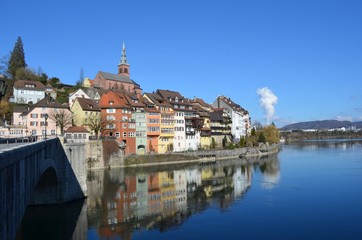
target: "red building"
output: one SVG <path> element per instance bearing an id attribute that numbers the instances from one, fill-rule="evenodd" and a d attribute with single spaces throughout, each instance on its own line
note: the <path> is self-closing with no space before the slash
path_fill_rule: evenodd
<path id="1" fill-rule="evenodd" d="M 132 118 L 132 113 L 138 108 L 144 108 L 144 104 L 138 100 L 136 95 L 126 91 L 108 91 L 107 93 L 103 94 L 99 102 L 99 105 L 101 109 L 101 119 L 106 120 L 108 124 L 107 125 L 105 131 L 103 132 L 103 136 L 114 137 L 120 142 L 125 145 L 125 155 L 132 154 L 136 153 L 136 120 Z"/>

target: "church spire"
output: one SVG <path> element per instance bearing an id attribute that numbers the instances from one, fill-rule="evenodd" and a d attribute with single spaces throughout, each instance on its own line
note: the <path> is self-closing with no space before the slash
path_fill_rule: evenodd
<path id="1" fill-rule="evenodd" d="M 129 78 L 130 72 L 130 66 L 127 61 L 126 53 L 126 49 L 125 44 L 123 41 L 122 52 L 122 53 L 119 65 L 118 66 L 118 73 L 119 75 L 128 76 Z"/>
<path id="2" fill-rule="evenodd" d="M 123 41 L 122 52 L 121 58 L 120 60 L 120 64 L 124 64 L 128 65 L 127 60 L 126 53 L 126 49 L 125 44 Z"/>

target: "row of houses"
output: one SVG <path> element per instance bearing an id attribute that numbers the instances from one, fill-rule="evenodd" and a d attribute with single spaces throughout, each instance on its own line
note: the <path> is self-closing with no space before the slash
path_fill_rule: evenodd
<path id="1" fill-rule="evenodd" d="M 238 141 L 240 137 L 244 136 L 251 130 L 249 112 L 225 96 L 219 96 L 209 105 L 199 98 L 189 99 L 177 91 L 158 89 L 153 92 L 142 92 L 140 85 L 130 78 L 130 66 L 127 61 L 125 47 L 123 46 L 121 59 L 118 65 L 118 74 L 107 73 L 102 71 L 98 72 L 93 80 L 86 78 L 84 82 L 84 87 L 70 94 L 68 103 L 61 104 L 55 100 L 56 96 L 49 85 L 45 86 L 39 82 L 25 81 L 17 81 L 14 85 L 14 98 L 17 103 L 27 103 L 14 108 L 13 119 L 13 125 L 22 127 L 22 135 L 54 135 L 62 134 L 71 126 L 78 126 L 78 128 L 70 128 L 82 132 L 88 132 L 92 135 L 100 135 L 104 137 L 111 137 L 117 139 L 124 148 L 125 154 L 143 154 L 152 152 L 163 153 L 172 151 L 177 152 L 200 149 L 205 149 L 215 146 L 221 146 L 223 141 Z M 68 133 L 67 137 L 84 136 L 80 133 L 72 135 Z M 64 117 L 62 122 L 58 121 L 60 116 Z M 102 125 L 96 128 L 95 124 Z M 99 134 L 96 129 L 100 130 Z"/>

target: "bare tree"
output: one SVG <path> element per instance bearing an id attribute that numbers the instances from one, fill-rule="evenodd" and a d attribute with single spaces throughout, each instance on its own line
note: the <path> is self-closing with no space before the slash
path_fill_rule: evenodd
<path id="1" fill-rule="evenodd" d="M 103 133 L 107 126 L 107 125 L 112 124 L 114 122 L 109 120 L 103 119 L 98 115 L 92 115 L 87 119 L 87 123 L 86 124 L 89 128 L 92 132 L 93 131 L 97 139 L 98 139 L 99 133 Z"/>
<path id="2" fill-rule="evenodd" d="M 10 77 L 10 73 L 8 72 L 9 66 L 9 64 L 10 54 L 9 54 L 2 56 L 0 59 L 0 74 L 1 74 L 7 77 Z"/>
<path id="3" fill-rule="evenodd" d="M 69 126 L 71 126 L 73 121 L 73 117 L 70 111 L 66 109 L 55 109 L 49 113 L 49 118 L 55 122 L 58 127 L 60 127 L 61 133 L 62 136 L 64 133 L 64 129 Z"/>

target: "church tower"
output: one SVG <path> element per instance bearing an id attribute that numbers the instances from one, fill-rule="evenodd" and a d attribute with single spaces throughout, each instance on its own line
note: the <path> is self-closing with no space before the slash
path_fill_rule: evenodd
<path id="1" fill-rule="evenodd" d="M 130 75 L 130 66 L 127 61 L 126 52 L 125 44 L 123 41 L 122 53 L 121 57 L 120 62 L 118 65 L 118 75 L 126 76 L 129 77 Z"/>

